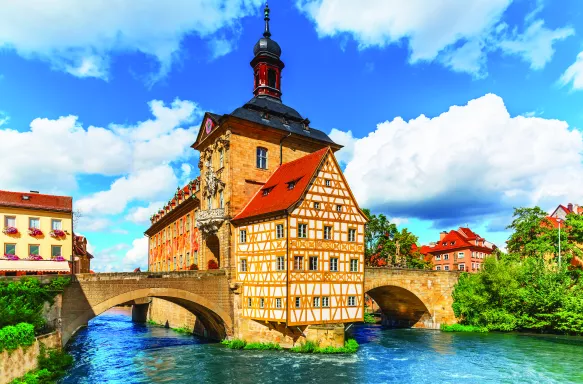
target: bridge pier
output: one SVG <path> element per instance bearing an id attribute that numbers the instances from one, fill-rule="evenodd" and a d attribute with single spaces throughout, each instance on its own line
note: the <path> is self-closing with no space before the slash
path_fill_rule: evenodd
<path id="1" fill-rule="evenodd" d="M 148 303 L 144 303 L 146 304 L 136 304 L 132 305 L 132 322 L 141 323 L 146 323 L 148 318 L 148 311 L 150 304 Z"/>

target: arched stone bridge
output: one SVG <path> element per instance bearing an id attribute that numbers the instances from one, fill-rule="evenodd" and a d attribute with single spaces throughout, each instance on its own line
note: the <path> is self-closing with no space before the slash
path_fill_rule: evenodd
<path id="1" fill-rule="evenodd" d="M 201 322 L 211 338 L 220 339 L 232 334 L 233 329 L 233 309 L 231 292 L 225 270 L 210 270 L 208 271 L 192 271 L 165 273 L 103 273 L 74 275 L 72 283 L 63 291 L 61 309 L 61 328 L 63 344 L 67 342 L 76 331 L 94 317 L 111 308 L 122 304 L 134 302 L 140 299 L 153 297 L 167 300 L 183 307 L 195 315 Z"/>
<path id="2" fill-rule="evenodd" d="M 384 325 L 396 327 L 408 327 L 438 329 L 441 324 L 451 324 L 457 322 L 452 309 L 453 300 L 452 293 L 455 285 L 458 281 L 461 272 L 405 269 L 379 268 L 367 267 L 365 271 L 365 291 L 379 306 L 382 312 Z"/>
<path id="3" fill-rule="evenodd" d="M 134 315 L 139 305 L 148 302 L 144 298 L 160 298 L 179 305 L 195 315 L 210 338 L 219 339 L 237 334 L 235 327 L 238 322 L 234 295 L 238 294 L 236 287 L 230 287 L 226 270 L 210 270 L 163 273 L 103 273 L 74 275 L 72 283 L 63 291 L 60 318 L 60 327 L 64 345 L 76 331 L 94 317 L 113 307 L 123 304 L 134 304 Z M 365 268 L 365 293 L 374 299 L 381 308 L 384 325 L 429 328 L 437 329 L 443 323 L 452 323 L 456 322 L 452 309 L 452 292 L 460 273 L 436 271 L 382 268 Z M 145 321 L 145 310 L 139 320 Z"/>

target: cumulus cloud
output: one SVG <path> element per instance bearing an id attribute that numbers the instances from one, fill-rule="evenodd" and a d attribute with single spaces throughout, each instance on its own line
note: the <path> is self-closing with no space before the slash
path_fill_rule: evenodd
<path id="1" fill-rule="evenodd" d="M 93 253 L 96 257 L 93 259 L 91 269 L 97 272 L 129 272 L 139 267 L 143 271 L 147 270 L 148 239 L 144 237 L 132 241 L 131 245 L 126 243 L 119 243 L 101 250 L 97 249 Z"/>
<path id="2" fill-rule="evenodd" d="M 393 217 L 403 217 L 433 220 L 436 225 L 446 225 L 508 214 L 513 207 L 540 204 L 546 208 L 563 201 L 583 199 L 583 141 L 581 132 L 570 129 L 567 122 L 537 117 L 510 116 L 501 98 L 491 93 L 460 106 L 453 106 L 446 112 L 432 119 L 422 115 L 409 121 L 398 118 L 378 124 L 375 131 L 363 138 L 354 139 L 349 151 L 345 173 L 353 191 L 361 206 L 384 212 Z M 341 149 L 339 157 L 345 156 Z"/>
<path id="3" fill-rule="evenodd" d="M 215 35 L 219 34 L 222 40 L 225 32 L 237 28 L 238 19 L 254 13 L 261 4 L 262 0 L 169 0 L 165 1 L 149 0 L 134 1 L 130 0 L 61 0 L 48 2 L 43 0 L 24 0 L 3 3 L 0 15 L 0 47 L 12 49 L 24 58 L 39 58 L 48 62 L 55 68 L 79 77 L 108 78 L 112 54 L 141 52 L 155 59 L 159 64 L 159 70 L 153 80 L 166 75 L 179 53 L 183 38 L 191 33 L 210 43 L 213 56 L 223 55 L 232 49 L 232 42 L 226 41 L 220 44 L 214 42 Z"/>
<path id="4" fill-rule="evenodd" d="M 193 154 L 189 146 L 195 139 L 198 129 L 198 123 L 186 129 L 179 126 L 183 124 L 189 124 L 203 115 L 196 102 L 176 100 L 166 107 L 163 102 L 155 100 L 149 103 L 154 118 L 129 126 L 113 125 L 106 128 L 91 126 L 84 128 L 79 122 L 77 116 L 67 116 L 56 119 L 36 118 L 30 125 L 30 130 L 22 130 L 0 127 L 0 162 L 11 165 L 0 172 L 0 185 L 7 189 L 21 190 L 38 189 L 47 192 L 58 192 L 74 190 L 77 185 L 77 177 L 82 174 L 91 175 L 117 176 L 152 168 L 162 163 L 186 159 Z"/>
<path id="5" fill-rule="evenodd" d="M 382 47 L 392 44 L 408 43 L 411 63 L 436 60 L 455 71 L 470 73 L 476 77 L 485 76 L 487 72 L 485 66 L 488 52 L 499 49 L 508 54 L 518 55 L 530 64 L 533 69 L 540 69 L 550 60 L 554 52 L 553 45 L 556 41 L 566 38 L 575 32 L 567 27 L 554 30 L 546 28 L 543 21 L 534 17 L 542 9 L 542 5 L 537 3 L 536 9 L 525 17 L 525 31 L 519 34 L 515 29 L 509 32 L 507 26 L 503 21 L 503 16 L 513 0 L 445 0 L 429 4 L 424 0 L 412 0 L 405 2 L 397 0 L 369 0 L 365 1 L 337 0 L 297 0 L 295 5 L 315 23 L 319 35 L 323 37 L 349 35 L 357 41 L 361 49 L 377 46 Z"/>
<path id="6" fill-rule="evenodd" d="M 167 203 L 164 201 L 157 201 L 150 203 L 146 206 L 133 207 L 125 217 L 125 219 L 134 223 L 139 224 L 145 225 L 150 223 L 150 217 Z"/>
<path id="7" fill-rule="evenodd" d="M 570 66 L 567 69 L 562 75 L 559 81 L 562 86 L 571 85 L 573 90 L 583 90 L 583 51 L 578 54 L 575 62 Z"/>

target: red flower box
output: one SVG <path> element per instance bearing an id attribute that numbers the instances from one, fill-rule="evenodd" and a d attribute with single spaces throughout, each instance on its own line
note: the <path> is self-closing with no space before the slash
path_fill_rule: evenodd
<path id="1" fill-rule="evenodd" d="M 43 234 L 43 233 L 40 229 L 36 228 L 29 228 L 28 230 L 28 234 L 33 237 L 42 236 Z"/>
<path id="2" fill-rule="evenodd" d="M 19 257 L 13 254 L 6 254 L 5 252 L 4 257 L 4 259 L 9 260 L 13 260 L 13 261 L 21 259 Z"/>
<path id="3" fill-rule="evenodd" d="M 14 227 L 8 226 L 10 227 L 5 227 L 2 231 L 4 234 L 9 235 L 13 235 L 18 234 L 18 229 Z"/>
<path id="4" fill-rule="evenodd" d="M 56 256 L 51 259 L 52 261 L 56 261 L 59 262 L 66 261 L 66 259 L 62 256 Z"/>
<path id="5" fill-rule="evenodd" d="M 29 255 L 28 260 L 38 261 L 43 260 L 45 260 L 41 257 L 43 256 L 37 255 Z"/>
<path id="6" fill-rule="evenodd" d="M 65 237 L 66 235 L 64 231 L 60 230 L 53 230 L 50 232 L 50 236 L 54 238 L 58 238 Z"/>

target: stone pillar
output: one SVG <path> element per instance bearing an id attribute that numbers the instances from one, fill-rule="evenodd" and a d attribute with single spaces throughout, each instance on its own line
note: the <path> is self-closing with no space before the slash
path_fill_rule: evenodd
<path id="1" fill-rule="evenodd" d="M 136 304 L 132 305 L 132 321 L 134 322 L 141 323 L 145 323 L 147 320 L 148 309 L 150 304 L 146 303 L 147 304 Z"/>

